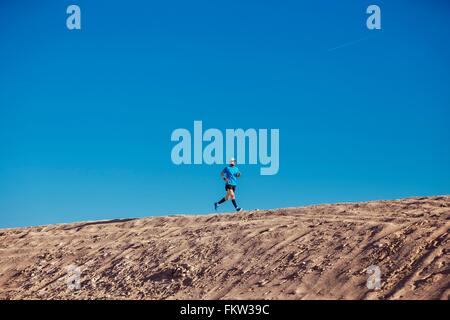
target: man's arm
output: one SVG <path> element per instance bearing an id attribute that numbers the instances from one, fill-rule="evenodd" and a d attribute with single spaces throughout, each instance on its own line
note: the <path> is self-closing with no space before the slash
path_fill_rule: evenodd
<path id="1" fill-rule="evenodd" d="M 226 169 L 222 170 L 220 174 L 223 180 L 227 182 L 228 182 L 228 179 L 224 177 L 224 170 Z"/>

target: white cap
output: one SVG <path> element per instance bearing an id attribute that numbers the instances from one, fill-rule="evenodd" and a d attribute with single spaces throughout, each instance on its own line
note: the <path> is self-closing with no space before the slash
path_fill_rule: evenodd
<path id="1" fill-rule="evenodd" d="M 235 158 L 233 158 L 233 157 L 229 159 L 229 162 L 235 162 L 236 161 Z"/>

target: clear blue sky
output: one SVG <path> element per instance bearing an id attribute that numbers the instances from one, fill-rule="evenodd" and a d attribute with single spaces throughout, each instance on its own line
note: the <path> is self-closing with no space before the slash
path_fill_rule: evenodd
<path id="1" fill-rule="evenodd" d="M 202 120 L 205 128 L 280 128 L 280 172 L 274 176 L 259 176 L 259 166 L 240 166 L 243 175 L 238 188 L 239 203 L 245 208 L 270 208 L 345 201 L 359 201 L 450 193 L 450 4 L 446 1 L 248 1 L 84 1 L 9 1 L 0 2 L 0 228 L 77 221 L 185 213 L 207 213 L 212 211 L 212 203 L 223 195 L 223 185 L 218 176 L 222 166 L 174 166 L 170 158 L 172 130 L 181 127 L 192 129 L 193 120 Z M 69 4 L 78 4 L 82 11 L 82 31 L 70 31 L 65 27 L 66 9 Z M 369 31 L 365 25 L 368 4 L 378 4 L 382 11 L 382 31 Z"/>

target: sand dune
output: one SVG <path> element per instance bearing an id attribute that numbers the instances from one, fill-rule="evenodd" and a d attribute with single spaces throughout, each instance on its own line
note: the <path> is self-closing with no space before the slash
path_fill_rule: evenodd
<path id="1" fill-rule="evenodd" d="M 215 215 L 155 217 L 140 219 L 103 221 L 0 230 L 0 299 L 334 299 L 450 299 L 449 256 L 450 196 L 435 197 L 419 197 L 393 201 L 379 201 L 326 205 Z M 366 285 L 368 277 L 367 268 L 372 265 L 379 267 L 381 274 L 381 289 L 369 290 Z M 67 287 L 69 265 L 79 266 L 81 271 L 79 289 Z"/>

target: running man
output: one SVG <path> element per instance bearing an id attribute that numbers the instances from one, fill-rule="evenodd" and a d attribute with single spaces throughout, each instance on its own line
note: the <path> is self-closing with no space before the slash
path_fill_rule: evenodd
<path id="1" fill-rule="evenodd" d="M 233 204 L 237 212 L 241 211 L 243 209 L 239 207 L 238 208 L 235 197 L 235 192 L 237 184 L 237 180 L 241 175 L 238 168 L 236 166 L 236 160 L 232 157 L 229 162 L 229 165 L 224 168 L 221 173 L 221 176 L 226 183 L 225 187 L 226 193 L 225 197 L 220 200 L 219 202 L 215 202 L 214 205 L 215 210 L 217 211 L 218 206 L 231 198 Z"/>

